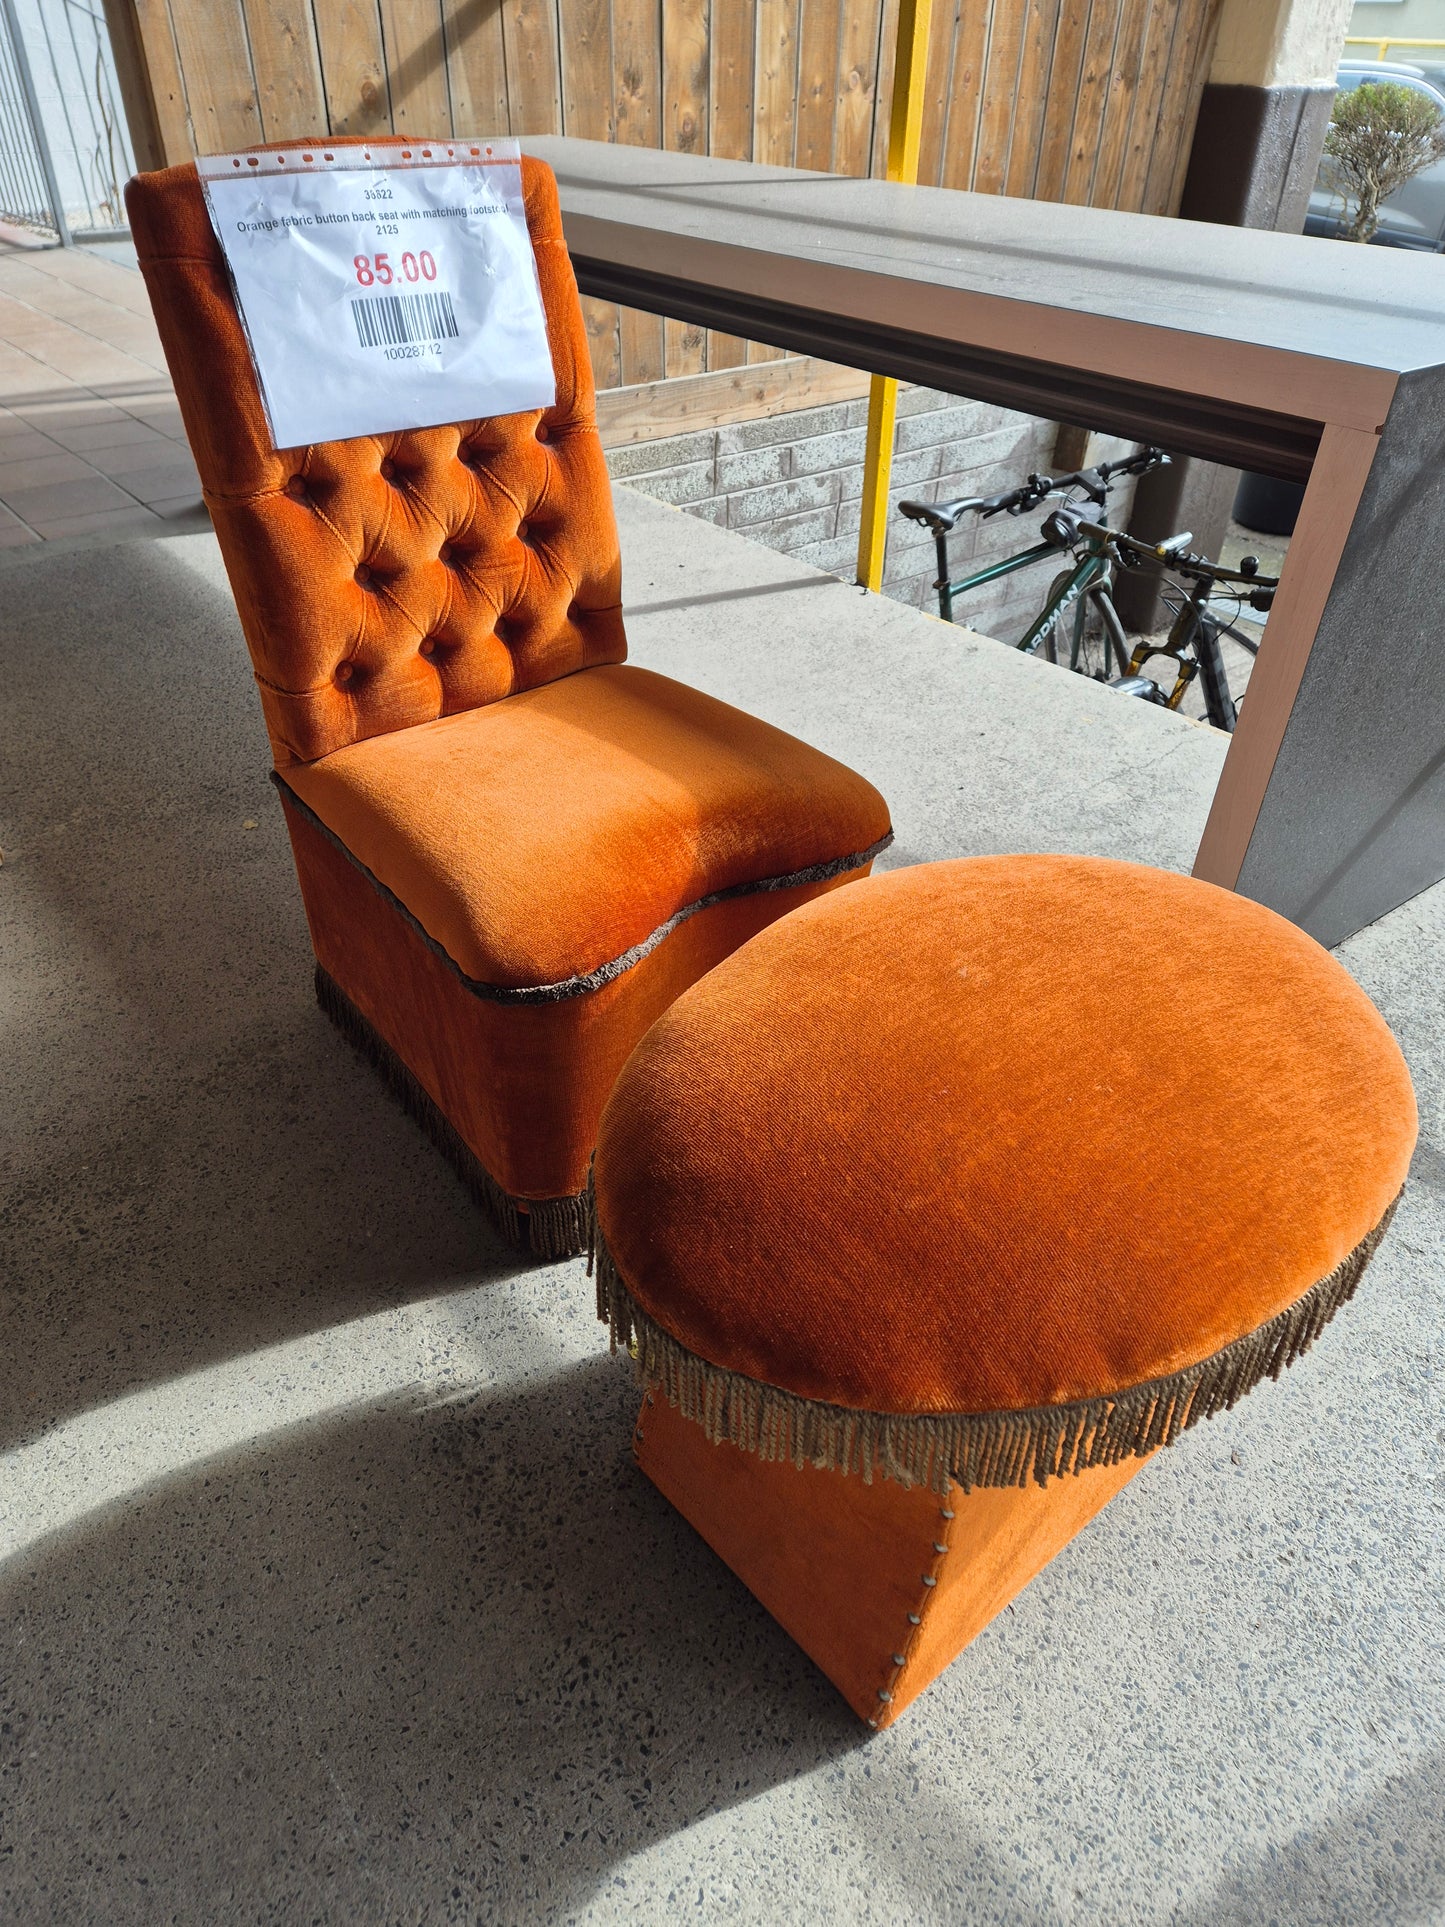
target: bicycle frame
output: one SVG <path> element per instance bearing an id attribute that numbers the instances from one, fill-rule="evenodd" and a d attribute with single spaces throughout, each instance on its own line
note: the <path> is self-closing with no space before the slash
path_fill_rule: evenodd
<path id="1" fill-rule="evenodd" d="M 933 586 L 939 598 L 940 616 L 945 621 L 953 621 L 953 601 L 955 596 L 960 595 L 1049 558 L 1057 558 L 1060 551 L 1050 543 L 1042 543 L 951 583 L 948 578 L 947 534 L 934 534 L 939 577 Z"/>

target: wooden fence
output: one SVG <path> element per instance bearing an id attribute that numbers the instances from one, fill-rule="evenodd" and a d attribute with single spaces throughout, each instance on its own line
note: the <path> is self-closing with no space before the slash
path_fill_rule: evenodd
<path id="1" fill-rule="evenodd" d="M 270 140 L 387 130 L 413 135 L 552 132 L 859 175 L 882 172 L 898 0 L 105 0 L 133 122 L 149 119 L 136 144 L 158 162 Z M 1221 0 L 934 0 L 920 180 L 951 187 L 1162 214 L 1176 207 Z M 607 389 L 775 358 L 779 351 L 590 300 L 586 312 L 598 387 Z"/>

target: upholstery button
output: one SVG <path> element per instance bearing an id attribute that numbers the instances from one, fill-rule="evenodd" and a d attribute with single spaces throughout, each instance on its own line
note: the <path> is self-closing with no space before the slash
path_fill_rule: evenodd
<path id="1" fill-rule="evenodd" d="M 379 472 L 382 477 L 389 481 L 393 479 L 396 473 L 395 465 L 390 458 L 386 458 L 381 462 Z"/>
<path id="2" fill-rule="evenodd" d="M 419 646 L 419 652 L 423 657 L 431 658 L 437 653 L 438 643 L 436 638 L 429 636 L 423 638 Z"/>
<path id="3" fill-rule="evenodd" d="M 337 666 L 334 672 L 334 680 L 339 685 L 345 685 L 353 679 L 354 667 L 350 661 L 342 661 Z"/>
<path id="4" fill-rule="evenodd" d="M 444 564 L 450 564 L 453 559 L 454 551 L 450 543 L 443 543 L 439 549 L 437 559 Z"/>
<path id="5" fill-rule="evenodd" d="M 546 443 L 551 439 L 551 432 L 546 422 L 541 420 L 536 429 L 536 438 L 539 442 Z"/>
<path id="6" fill-rule="evenodd" d="M 531 528 L 527 522 L 520 522 L 517 529 L 517 539 L 525 545 L 531 546 Z"/>
<path id="7" fill-rule="evenodd" d="M 357 566 L 354 573 L 354 579 L 358 585 L 365 586 L 369 585 L 372 580 L 372 572 L 369 566 L 363 563 Z"/>
<path id="8" fill-rule="evenodd" d="M 291 499 L 303 499 L 307 493 L 306 483 L 303 477 L 298 474 L 290 477 L 285 484 L 285 492 Z"/>

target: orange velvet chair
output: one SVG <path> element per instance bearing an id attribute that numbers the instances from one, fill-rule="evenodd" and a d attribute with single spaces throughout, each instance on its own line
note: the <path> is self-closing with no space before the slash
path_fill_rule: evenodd
<path id="1" fill-rule="evenodd" d="M 625 660 L 619 550 L 579 304 L 549 168 L 524 159 L 523 186 L 558 388 L 555 407 L 537 412 L 294 449 L 273 448 L 242 329 L 193 166 L 139 176 L 126 189 L 132 232 L 251 654 L 317 959 L 321 1005 L 374 1060 L 512 1236 L 552 1256 L 581 1248 L 589 1161 L 602 1104 L 633 1046 L 676 995 L 776 917 L 866 871 L 891 834 L 884 800 L 857 774 L 769 725 Z"/>
<path id="2" fill-rule="evenodd" d="M 1027 855 L 902 869 L 796 911 L 679 998 L 630 1059 L 604 1111 L 594 1166 L 599 1313 L 635 1355 L 647 1389 L 634 1443 L 640 1465 L 874 1727 L 885 1726 L 1153 1454 L 1295 1360 L 1354 1290 L 1400 1196 L 1417 1130 L 1411 1080 L 1389 1029 L 1342 967 L 1293 925 L 1244 897 L 1138 865 Z"/>

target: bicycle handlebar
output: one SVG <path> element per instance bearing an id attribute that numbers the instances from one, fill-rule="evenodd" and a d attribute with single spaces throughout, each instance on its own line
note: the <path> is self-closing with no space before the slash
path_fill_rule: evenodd
<path id="1" fill-rule="evenodd" d="M 1063 503 L 1045 519 L 1040 533 L 1055 546 L 1067 549 L 1082 536 L 1104 548 L 1111 548 L 1122 558 L 1132 556 L 1138 561 L 1156 563 L 1177 574 L 1212 583 L 1227 582 L 1249 585 L 1253 606 L 1264 608 L 1280 581 L 1254 572 L 1231 568 L 1189 551 L 1192 534 L 1188 531 L 1159 543 L 1150 543 L 1102 524 L 1086 520 L 1077 508 Z"/>
<path id="2" fill-rule="evenodd" d="M 1093 541 L 1110 545 L 1122 555 L 1135 555 L 1140 562 L 1160 563 L 1182 576 L 1195 576 L 1209 582 L 1245 582 L 1254 590 L 1274 590 L 1279 587 L 1279 576 L 1263 576 L 1246 568 L 1230 568 L 1224 563 L 1212 563 L 1207 555 L 1195 555 L 1188 544 L 1195 539 L 1187 532 L 1181 536 L 1169 536 L 1169 541 L 1142 541 L 1102 522 L 1089 522 L 1076 513 L 1070 514 L 1066 504 L 1047 518 L 1042 531 L 1047 540 L 1054 540 L 1068 528 Z M 1057 545 L 1067 548 L 1071 535 Z M 1063 525 L 1050 532 L 1050 522 Z"/>
<path id="3" fill-rule="evenodd" d="M 904 516 L 928 527 L 936 535 L 950 534 L 965 513 L 974 512 L 983 519 L 1004 511 L 1017 518 L 1050 497 L 1081 488 L 1097 506 L 1106 505 L 1108 488 L 1114 477 L 1124 474 L 1141 475 L 1170 462 L 1171 458 L 1158 448 L 1146 447 L 1125 458 L 1055 477 L 1032 473 L 1024 484 L 990 497 L 960 499 L 937 505 L 904 499 L 898 509 Z"/>

